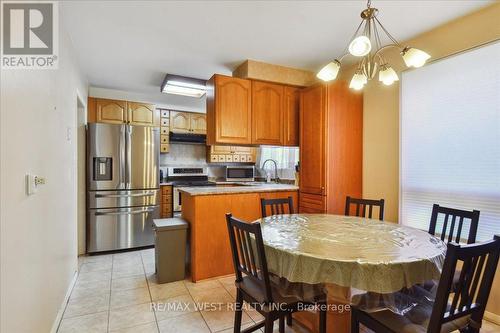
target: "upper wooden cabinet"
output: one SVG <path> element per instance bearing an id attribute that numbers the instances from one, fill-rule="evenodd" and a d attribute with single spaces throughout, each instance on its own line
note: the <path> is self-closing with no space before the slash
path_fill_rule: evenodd
<path id="1" fill-rule="evenodd" d="M 251 81 L 242 79 L 224 76 L 216 74 L 207 82 L 207 145 L 220 144 L 252 144 L 252 112 L 251 105 L 252 101 L 251 86 Z"/>
<path id="2" fill-rule="evenodd" d="M 362 197 L 362 147 L 363 105 L 362 94 L 352 92 L 345 82 L 340 81 L 327 85 L 316 85 L 300 91 L 300 190 L 299 211 L 338 214 L 343 214 L 346 196 Z"/>
<path id="3" fill-rule="evenodd" d="M 283 145 L 283 118 L 284 96 L 284 86 L 280 85 L 257 81 L 252 81 L 252 144 L 277 145 Z"/>
<path id="4" fill-rule="evenodd" d="M 95 99 L 95 122 L 112 123 L 118 124 L 126 122 L 127 118 L 127 102 L 118 100 L 99 99 Z M 90 108 L 90 102 L 89 104 L 89 110 Z"/>
<path id="5" fill-rule="evenodd" d="M 207 115 L 203 114 L 192 113 L 190 119 L 190 127 L 193 133 L 198 134 L 206 134 L 207 129 L 206 116 Z"/>
<path id="6" fill-rule="evenodd" d="M 207 83 L 207 144 L 271 145 L 298 146 L 299 133 L 298 129 L 299 119 L 299 88 L 278 84 L 252 80 L 229 77 L 216 74 Z"/>
<path id="7" fill-rule="evenodd" d="M 128 113 L 127 118 L 129 123 L 133 125 L 154 126 L 160 126 L 160 116 L 159 112 L 155 109 L 155 105 L 143 103 L 131 102 L 127 102 L 128 106 Z"/>
<path id="8" fill-rule="evenodd" d="M 123 124 L 128 123 L 133 125 L 150 126 L 160 126 L 160 118 L 159 111 L 155 109 L 155 105 L 151 104 L 118 100 L 105 99 L 89 97 L 88 100 L 88 122 L 95 122 L 115 124 Z"/>
<path id="9" fill-rule="evenodd" d="M 170 114 L 170 129 L 172 132 L 181 133 L 189 133 L 190 131 L 190 114 L 185 112 L 171 111 Z"/>
<path id="10" fill-rule="evenodd" d="M 284 97 L 283 118 L 283 122 L 284 126 L 283 131 L 283 144 L 287 146 L 299 146 L 299 127 L 300 93 L 300 89 L 293 87 L 286 86 L 288 87 L 284 87 Z"/>
<path id="11" fill-rule="evenodd" d="M 170 131 L 177 133 L 185 133 L 202 134 L 206 134 L 206 115 L 201 113 L 186 112 L 176 111 L 170 111 Z"/>

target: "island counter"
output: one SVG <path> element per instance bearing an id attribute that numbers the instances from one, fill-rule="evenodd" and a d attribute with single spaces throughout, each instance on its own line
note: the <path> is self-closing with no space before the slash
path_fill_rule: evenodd
<path id="1" fill-rule="evenodd" d="M 225 217 L 225 213 L 231 213 L 237 218 L 250 222 L 260 218 L 261 214 L 260 198 L 268 199 L 292 197 L 295 211 L 298 206 L 298 187 L 292 185 L 276 184 L 263 184 L 251 186 L 242 186 L 190 187 L 180 188 L 182 199 L 182 217 L 190 224 L 190 255 L 191 277 L 193 282 L 209 278 L 233 274 L 234 270 Z"/>

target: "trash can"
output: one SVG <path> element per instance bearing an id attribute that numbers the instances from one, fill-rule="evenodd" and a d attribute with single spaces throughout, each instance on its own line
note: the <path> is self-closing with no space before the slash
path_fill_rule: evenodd
<path id="1" fill-rule="evenodd" d="M 164 283 L 182 280 L 185 278 L 185 269 L 186 247 L 188 222 L 181 218 L 168 218 L 164 219 L 154 219 L 153 221 L 155 232 L 155 264 L 157 279 L 157 283 Z"/>

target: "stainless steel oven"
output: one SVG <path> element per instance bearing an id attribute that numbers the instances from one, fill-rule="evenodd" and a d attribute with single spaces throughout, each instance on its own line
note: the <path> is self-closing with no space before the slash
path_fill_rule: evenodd
<path id="1" fill-rule="evenodd" d="M 167 170 L 167 181 L 172 183 L 173 187 L 173 208 L 174 214 L 181 212 L 182 208 L 182 196 L 179 190 L 180 187 L 188 187 L 211 186 L 215 186 L 215 183 L 208 181 L 208 172 L 206 167 L 169 167 Z"/>
<path id="2" fill-rule="evenodd" d="M 226 181 L 237 181 L 241 182 L 250 181 L 254 181 L 255 179 L 255 170 L 254 166 L 227 166 L 226 169 Z"/>

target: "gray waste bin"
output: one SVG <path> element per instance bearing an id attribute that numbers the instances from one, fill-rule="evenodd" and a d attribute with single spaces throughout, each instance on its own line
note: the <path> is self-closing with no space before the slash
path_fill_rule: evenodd
<path id="1" fill-rule="evenodd" d="M 165 219 L 154 219 L 155 239 L 155 263 L 157 279 L 157 283 L 164 283 L 182 280 L 185 278 L 185 269 L 186 247 L 188 222 L 181 218 L 167 218 Z"/>

